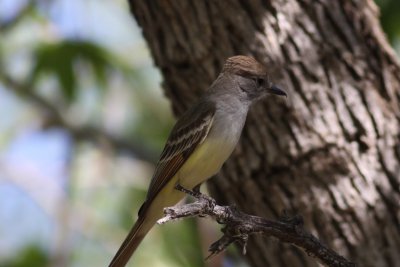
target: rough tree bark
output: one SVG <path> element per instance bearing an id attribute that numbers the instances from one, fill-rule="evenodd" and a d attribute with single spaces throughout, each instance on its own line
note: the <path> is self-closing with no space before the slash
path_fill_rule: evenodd
<path id="1" fill-rule="evenodd" d="M 304 216 L 306 227 L 332 248 L 361 266 L 400 266 L 400 111 L 400 67 L 380 28 L 377 17 L 379 13 L 372 0 L 232 0 L 214 1 L 130 0 L 130 6 L 150 46 L 154 60 L 164 75 L 164 88 L 176 115 L 181 114 L 215 78 L 226 58 L 238 54 L 252 55 L 268 66 L 272 80 L 286 89 L 289 95 L 287 102 L 272 97 L 256 105 L 251 111 L 239 145 L 219 175 L 208 183 L 212 194 L 221 202 L 236 205 L 245 212 L 268 218 L 277 218 L 284 209 Z M 252 266 L 317 266 L 314 260 L 296 249 L 264 238 L 250 238 L 247 257 Z"/>

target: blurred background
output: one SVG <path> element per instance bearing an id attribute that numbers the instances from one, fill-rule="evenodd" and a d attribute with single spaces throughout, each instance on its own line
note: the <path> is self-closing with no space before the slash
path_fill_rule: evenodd
<path id="1" fill-rule="evenodd" d="M 161 88 L 162 77 L 154 65 L 140 29 L 130 14 L 127 0 L 0 0 L 0 267 L 45 266 L 105 266 L 118 248 L 136 217 L 136 213 L 145 196 L 148 184 L 156 161 L 174 121 L 168 102 Z M 236 260 L 234 251 L 222 261 L 204 262 L 204 244 L 210 244 L 215 238 L 208 239 L 205 228 L 217 231 L 216 226 L 208 226 L 193 220 L 184 221 L 154 228 L 135 255 L 137 266 L 246 266 Z M 400 52 L 400 0 L 379 0 L 382 25 L 396 51 Z"/>

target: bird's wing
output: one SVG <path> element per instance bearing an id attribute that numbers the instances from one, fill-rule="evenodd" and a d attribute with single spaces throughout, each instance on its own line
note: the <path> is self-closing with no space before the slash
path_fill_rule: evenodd
<path id="1" fill-rule="evenodd" d="M 215 103 L 211 102 L 204 102 L 196 107 L 200 107 L 198 108 L 191 109 L 181 117 L 173 128 L 158 162 L 151 182 L 149 188 L 146 201 L 139 210 L 139 216 L 145 211 L 154 198 L 165 185 L 177 172 L 194 151 L 196 147 L 204 141 L 207 136 L 212 125 L 216 109 Z"/>

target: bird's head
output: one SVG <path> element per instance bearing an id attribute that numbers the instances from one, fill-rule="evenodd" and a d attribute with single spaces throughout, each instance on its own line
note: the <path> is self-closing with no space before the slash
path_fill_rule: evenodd
<path id="1" fill-rule="evenodd" d="M 238 55 L 239 56 L 234 56 L 227 59 L 223 68 L 223 73 L 235 77 L 232 77 L 237 84 L 236 90 L 238 90 L 240 95 L 242 95 L 252 102 L 263 97 L 268 94 L 282 95 L 287 96 L 286 92 L 281 89 L 269 81 L 267 73 L 266 67 L 253 58 L 248 56 Z"/>

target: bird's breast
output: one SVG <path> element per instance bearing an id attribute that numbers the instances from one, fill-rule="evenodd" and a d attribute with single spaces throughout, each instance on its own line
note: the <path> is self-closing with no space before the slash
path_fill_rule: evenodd
<path id="1" fill-rule="evenodd" d="M 245 118 L 237 117 L 233 120 L 226 116 L 224 120 L 217 120 L 220 118 L 216 117 L 212 128 L 203 143 L 199 144 L 195 150 L 182 167 L 178 173 L 179 183 L 184 187 L 190 189 L 203 182 L 217 173 L 233 151 L 240 137 Z"/>

